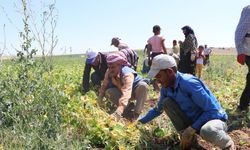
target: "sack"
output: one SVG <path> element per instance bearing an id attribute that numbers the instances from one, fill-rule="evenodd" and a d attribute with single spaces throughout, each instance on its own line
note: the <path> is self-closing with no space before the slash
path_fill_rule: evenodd
<path id="1" fill-rule="evenodd" d="M 123 49 L 119 51 L 123 52 L 126 57 L 128 62 L 131 64 L 133 69 L 136 70 L 137 68 L 139 57 L 138 55 L 134 50 L 130 49 Z"/>

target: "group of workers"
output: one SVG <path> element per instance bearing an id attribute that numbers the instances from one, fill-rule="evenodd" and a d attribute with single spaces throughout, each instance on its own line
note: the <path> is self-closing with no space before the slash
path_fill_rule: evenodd
<path id="1" fill-rule="evenodd" d="M 91 51 L 87 51 L 87 56 L 82 85 L 83 85 L 83 93 L 89 90 L 89 84 L 91 68 L 93 67 L 95 71 L 91 75 L 91 81 L 96 85 L 100 85 L 99 94 L 97 101 L 100 107 L 105 106 L 104 98 L 108 99 L 116 105 L 116 109 L 111 115 L 114 119 L 119 120 L 125 118 L 132 122 L 146 124 L 165 111 L 181 138 L 180 147 L 183 149 L 189 149 L 197 133 L 205 140 L 214 144 L 222 149 L 235 150 L 234 142 L 227 132 L 227 124 L 228 116 L 217 99 L 208 88 L 200 79 L 200 72 L 196 78 L 194 71 L 200 70 L 196 62 L 200 60 L 199 64 L 209 63 L 208 60 L 203 58 L 209 57 L 209 53 L 205 54 L 202 51 L 207 48 L 199 45 L 198 52 L 196 50 L 198 45 L 197 40 L 192 29 L 188 26 L 184 26 L 182 30 L 185 36 L 184 42 L 179 41 L 179 58 L 174 56 L 173 53 L 177 53 L 178 49 L 174 48 L 177 44 L 177 41 L 173 41 L 173 52 L 168 54 L 164 42 L 165 38 L 160 35 L 161 26 L 155 25 L 153 28 L 154 35 L 148 39 L 146 47 L 149 67 L 148 78 L 154 78 L 157 83 L 161 85 L 159 102 L 156 106 L 152 108 L 145 114 L 141 115 L 144 108 L 144 104 L 147 99 L 149 92 L 149 81 L 141 76 L 136 70 L 138 63 L 138 56 L 135 51 L 130 48 L 118 38 L 113 38 L 111 44 L 118 48 L 118 51 L 106 54 L 99 52 Z M 250 6 L 246 6 L 242 12 L 240 20 L 235 33 L 235 38 L 236 48 L 238 53 L 237 60 L 242 65 L 246 64 L 249 72 L 250 60 Z M 250 93 L 250 73 L 248 72 L 246 80 L 246 86 L 240 99 L 240 104 L 237 110 L 244 111 L 249 111 Z M 199 58 L 205 59 L 203 62 Z"/>

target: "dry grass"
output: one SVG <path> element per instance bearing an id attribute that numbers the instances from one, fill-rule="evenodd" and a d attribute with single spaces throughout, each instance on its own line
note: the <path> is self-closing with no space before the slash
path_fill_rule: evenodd
<path id="1" fill-rule="evenodd" d="M 212 48 L 212 55 L 237 55 L 237 52 L 235 48 Z"/>

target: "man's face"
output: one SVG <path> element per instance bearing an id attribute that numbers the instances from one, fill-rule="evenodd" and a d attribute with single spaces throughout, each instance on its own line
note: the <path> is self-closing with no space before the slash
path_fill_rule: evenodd
<path id="1" fill-rule="evenodd" d="M 95 61 L 90 65 L 94 66 L 98 66 L 100 62 L 99 54 L 98 54 L 95 59 Z"/>
<path id="2" fill-rule="evenodd" d="M 169 87 L 174 87 L 176 75 L 174 71 L 171 69 L 167 69 L 163 70 L 159 71 L 159 72 L 155 77 L 158 83 L 160 83 L 162 87 L 166 88 Z"/>
<path id="3" fill-rule="evenodd" d="M 119 43 L 118 39 L 117 41 L 115 41 L 113 45 L 116 47 L 118 47 Z"/>
<path id="4" fill-rule="evenodd" d="M 98 56 L 97 54 L 95 61 L 90 65 L 97 66 L 98 66 L 100 62 L 99 54 Z"/>
<path id="5" fill-rule="evenodd" d="M 184 35 L 185 35 L 186 31 L 186 29 L 184 29 L 182 30 Z"/>
<path id="6" fill-rule="evenodd" d="M 113 63 L 109 64 L 108 63 L 109 75 L 110 77 L 114 77 L 118 75 L 120 71 L 121 67 L 121 65 Z"/>
<path id="7" fill-rule="evenodd" d="M 112 45 L 115 45 L 113 46 L 118 47 L 119 43 L 120 43 L 118 39 L 112 39 Z"/>

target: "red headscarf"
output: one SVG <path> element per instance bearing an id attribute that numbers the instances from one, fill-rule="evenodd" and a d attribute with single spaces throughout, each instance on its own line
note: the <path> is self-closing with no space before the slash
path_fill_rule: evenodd
<path id="1" fill-rule="evenodd" d="M 108 54 L 107 59 L 107 63 L 109 64 L 113 63 L 118 64 L 125 66 L 130 66 L 130 65 L 126 59 L 125 55 L 121 52 L 119 51 L 120 52 L 116 52 Z"/>

